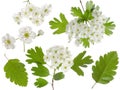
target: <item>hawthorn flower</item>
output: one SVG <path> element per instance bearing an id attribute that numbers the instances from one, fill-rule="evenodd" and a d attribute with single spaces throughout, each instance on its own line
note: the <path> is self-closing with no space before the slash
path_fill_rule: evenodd
<path id="1" fill-rule="evenodd" d="M 45 5 L 41 8 L 41 12 L 43 13 L 41 13 L 43 17 L 48 15 L 51 11 L 52 6 L 50 5 Z"/>
<path id="2" fill-rule="evenodd" d="M 19 24 L 21 23 L 22 19 L 22 18 L 20 11 L 19 13 L 14 15 L 13 18 L 16 23 Z"/>
<path id="3" fill-rule="evenodd" d="M 65 48 L 62 46 L 56 46 L 49 48 L 46 52 L 46 56 L 45 54 L 44 58 L 47 63 L 51 62 L 50 63 L 51 68 L 56 69 L 61 68 L 61 70 L 66 72 L 67 71 L 70 69 L 73 64 L 73 60 L 71 58 L 71 54 L 69 50 L 67 49 L 69 48 Z"/>
<path id="4" fill-rule="evenodd" d="M 38 35 L 36 36 L 40 36 L 44 34 L 44 31 L 42 30 L 38 30 Z"/>
<path id="5" fill-rule="evenodd" d="M 33 40 L 36 36 L 35 32 L 32 31 L 31 27 L 27 26 L 25 27 L 23 27 L 19 29 L 19 39 L 25 43 L 29 44 L 30 43 L 32 42 L 32 38 Z"/>
<path id="6" fill-rule="evenodd" d="M 44 21 L 42 17 L 34 17 L 30 19 L 32 23 L 36 25 L 37 26 L 41 25 L 43 21 Z"/>
<path id="7" fill-rule="evenodd" d="M 15 47 L 14 42 L 15 44 L 15 38 L 11 36 L 8 34 L 6 34 L 6 35 L 2 37 L 2 42 L 3 42 L 5 47 L 7 48 L 5 49 L 14 49 Z"/>
<path id="8" fill-rule="evenodd" d="M 26 5 L 25 11 L 27 11 L 29 15 L 32 15 L 33 13 L 36 9 L 36 8 L 33 4 L 29 3 Z"/>

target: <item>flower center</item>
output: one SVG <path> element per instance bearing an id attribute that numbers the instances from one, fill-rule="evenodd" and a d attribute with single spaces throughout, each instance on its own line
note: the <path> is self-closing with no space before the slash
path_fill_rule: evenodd
<path id="1" fill-rule="evenodd" d="M 24 35 L 25 38 L 28 38 L 29 37 L 29 33 L 27 31 Z"/>
<path id="2" fill-rule="evenodd" d="M 6 40 L 5 43 L 7 44 L 11 44 L 11 41 L 10 40 Z"/>
<path id="3" fill-rule="evenodd" d="M 31 8 L 29 8 L 29 11 L 32 12 L 34 10 Z"/>

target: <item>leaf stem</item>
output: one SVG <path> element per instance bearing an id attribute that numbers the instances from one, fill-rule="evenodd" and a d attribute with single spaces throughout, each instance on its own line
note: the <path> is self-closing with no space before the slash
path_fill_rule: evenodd
<path id="1" fill-rule="evenodd" d="M 95 82 L 92 87 L 92 90 L 94 88 L 97 83 Z"/>
<path id="2" fill-rule="evenodd" d="M 25 43 L 23 41 L 23 50 L 25 53 Z"/>
<path id="3" fill-rule="evenodd" d="M 52 89 L 53 90 L 54 90 L 54 76 L 52 79 L 52 85 L 51 83 Z M 54 68 L 53 77 L 55 74 L 56 68 L 55 70 Z"/>
<path id="4" fill-rule="evenodd" d="M 5 53 L 4 56 L 8 61 L 8 58 Z"/>
<path id="5" fill-rule="evenodd" d="M 80 3 L 82 7 L 83 11 L 84 12 L 85 12 L 82 2 L 82 0 L 80 0 Z"/>

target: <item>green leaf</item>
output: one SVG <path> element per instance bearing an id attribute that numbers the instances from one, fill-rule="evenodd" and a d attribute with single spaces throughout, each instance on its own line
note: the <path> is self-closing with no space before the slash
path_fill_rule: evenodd
<path id="1" fill-rule="evenodd" d="M 49 75 L 49 70 L 44 66 L 40 64 L 39 63 L 38 67 L 33 67 L 32 70 L 34 75 L 42 77 L 45 77 Z"/>
<path id="2" fill-rule="evenodd" d="M 35 49 L 32 48 L 28 50 L 26 56 L 30 58 L 25 61 L 29 63 L 29 64 L 34 63 L 45 64 L 45 62 L 43 58 L 44 54 L 43 53 L 42 48 L 38 47 L 35 47 Z"/>
<path id="3" fill-rule="evenodd" d="M 54 80 L 60 80 L 64 78 L 64 76 L 63 72 L 58 72 L 60 73 L 57 73 L 53 76 Z"/>
<path id="4" fill-rule="evenodd" d="M 71 12 L 72 15 L 77 17 L 81 19 L 83 18 L 83 14 L 81 9 L 78 7 L 72 7 L 71 10 L 72 14 Z"/>
<path id="5" fill-rule="evenodd" d="M 84 13 L 84 21 L 92 20 L 94 17 L 92 16 L 92 12 L 88 10 L 87 9 Z"/>
<path id="6" fill-rule="evenodd" d="M 115 25 L 114 22 L 110 21 L 110 18 L 108 18 L 108 19 L 104 25 L 105 27 L 105 33 L 106 35 L 110 35 L 114 32 L 111 31 L 115 29 Z"/>
<path id="7" fill-rule="evenodd" d="M 36 79 L 36 82 L 33 84 L 37 87 L 40 88 L 46 86 L 48 83 L 45 79 L 41 78 Z"/>
<path id="8" fill-rule="evenodd" d="M 96 61 L 96 63 L 92 68 L 93 72 L 92 75 L 93 79 L 97 82 L 96 83 L 106 84 L 110 82 L 112 79 L 113 81 L 113 77 L 116 73 L 115 70 L 117 69 L 118 59 L 118 57 L 117 52 L 113 51 L 112 52 L 108 52 L 110 53 L 103 55 L 105 56 L 100 56 L 99 61 Z"/>
<path id="9" fill-rule="evenodd" d="M 23 86 L 27 86 L 28 80 L 27 73 L 25 67 L 23 66 L 26 66 L 17 59 L 10 59 L 6 64 L 4 67 L 4 71 L 6 72 L 6 78 L 9 78 L 12 83 L 13 81 L 16 85 Z"/>
<path id="10" fill-rule="evenodd" d="M 89 38 L 81 38 L 81 42 L 82 42 L 84 47 L 86 48 L 90 46 Z"/>
<path id="11" fill-rule="evenodd" d="M 65 32 L 66 31 L 66 27 L 68 23 L 68 22 L 64 14 L 60 13 L 60 18 L 61 20 L 56 19 L 58 18 L 53 18 L 55 19 L 49 22 L 50 26 L 51 29 L 55 29 L 56 31 L 52 34 L 60 34 Z"/>
<path id="12" fill-rule="evenodd" d="M 75 71 L 78 75 L 82 75 L 83 77 L 84 73 L 80 67 L 87 67 L 87 64 L 89 64 L 93 63 L 93 59 L 92 61 L 91 56 L 88 56 L 84 57 L 86 53 L 86 51 L 83 51 L 83 52 L 77 55 L 74 59 L 74 65 L 71 67 L 73 71 Z"/>
<path id="13" fill-rule="evenodd" d="M 93 2 L 94 1 L 87 1 L 86 6 L 86 10 L 93 12 L 92 11 L 94 10 L 95 6 Z"/>

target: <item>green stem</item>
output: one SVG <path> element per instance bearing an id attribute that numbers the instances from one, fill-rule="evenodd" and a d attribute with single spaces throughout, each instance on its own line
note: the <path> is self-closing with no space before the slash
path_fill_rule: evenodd
<path id="1" fill-rule="evenodd" d="M 82 2 L 82 0 L 80 0 L 80 3 L 82 7 L 83 11 L 84 12 L 85 12 Z"/>
<path id="2" fill-rule="evenodd" d="M 93 83 L 95 84 L 92 86 L 92 90 L 94 88 L 97 83 Z"/>

